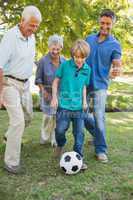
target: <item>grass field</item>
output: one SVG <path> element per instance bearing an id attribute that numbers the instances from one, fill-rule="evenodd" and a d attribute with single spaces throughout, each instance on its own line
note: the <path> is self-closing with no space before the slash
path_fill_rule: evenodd
<path id="1" fill-rule="evenodd" d="M 85 156 L 85 160 L 88 165 L 88 170 L 84 172 L 81 172 L 76 175 L 70 176 L 64 175 L 60 169 L 58 161 L 54 159 L 53 150 L 48 143 L 44 146 L 39 145 L 39 134 L 41 122 L 41 113 L 35 111 L 34 119 L 30 127 L 25 130 L 25 133 L 23 138 L 24 146 L 22 150 L 22 160 L 23 174 L 19 175 L 9 175 L 3 168 L 3 159 L 5 146 L 2 141 L 3 136 L 8 124 L 8 119 L 6 111 L 0 111 L 0 200 L 133 200 L 133 113 L 107 113 L 107 139 L 109 147 L 109 164 L 103 164 L 96 161 L 94 157 L 94 150 L 92 146 L 88 146 L 87 142 L 90 135 L 86 132 L 85 137 L 85 144 L 84 148 Z M 68 142 L 65 148 L 66 151 L 71 150 L 73 140 L 69 129 L 68 136 Z"/>

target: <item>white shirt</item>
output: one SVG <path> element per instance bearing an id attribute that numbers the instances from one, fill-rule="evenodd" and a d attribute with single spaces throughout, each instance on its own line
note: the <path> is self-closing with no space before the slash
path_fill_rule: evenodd
<path id="1" fill-rule="evenodd" d="M 0 65 L 3 69 L 4 73 L 4 75 L 11 75 L 17 78 L 24 79 L 29 78 L 32 74 L 32 69 L 34 64 L 35 50 L 35 40 L 34 35 L 31 36 L 27 38 L 24 37 L 20 31 L 18 25 L 14 27 L 8 30 L 8 31 L 4 36 L 0 44 Z"/>

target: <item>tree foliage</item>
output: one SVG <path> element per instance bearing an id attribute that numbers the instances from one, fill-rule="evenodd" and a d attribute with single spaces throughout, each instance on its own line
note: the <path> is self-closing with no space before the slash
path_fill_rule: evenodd
<path id="1" fill-rule="evenodd" d="M 37 38 L 38 58 L 47 51 L 47 41 L 49 36 L 55 33 L 60 34 L 64 36 L 64 54 L 68 56 L 69 54 L 69 50 L 73 41 L 78 38 L 85 38 L 89 33 L 94 32 L 98 30 L 98 16 L 101 11 L 106 8 L 109 8 L 114 10 L 117 16 L 117 22 L 114 29 L 114 33 L 116 37 L 120 40 L 124 48 L 131 48 L 131 44 L 133 43 L 133 19 L 130 14 L 129 9 L 132 15 L 133 10 L 133 6 L 129 0 L 121 0 L 117 1 L 111 0 L 95 0 L 15 0 L 0 0 L 0 8 L 1 24 L 5 24 L 8 28 L 14 25 L 19 22 L 22 10 L 23 10 L 24 6 L 29 5 L 34 5 L 38 7 L 41 11 L 43 18 L 43 20 L 41 24 L 40 29 L 37 34 Z"/>

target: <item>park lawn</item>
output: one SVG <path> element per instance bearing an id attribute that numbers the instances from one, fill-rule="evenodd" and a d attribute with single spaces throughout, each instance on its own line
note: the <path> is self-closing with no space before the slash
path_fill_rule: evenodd
<path id="1" fill-rule="evenodd" d="M 133 198 L 133 113 L 129 112 L 117 113 L 107 113 L 107 139 L 109 147 L 109 164 L 104 164 L 100 163 L 95 160 L 93 146 L 88 146 L 87 142 L 89 137 L 89 133 L 86 133 L 85 146 L 84 150 L 85 154 L 85 160 L 88 165 L 88 170 L 81 172 L 76 175 L 69 176 L 64 174 L 59 168 L 59 164 L 57 160 L 54 159 L 53 150 L 48 143 L 44 146 L 39 145 L 39 134 L 41 123 L 41 112 L 35 112 L 34 118 L 30 127 L 26 129 L 23 139 L 24 146 L 22 150 L 22 161 L 23 173 L 20 175 L 9 175 L 3 168 L 3 158 L 5 146 L 2 142 L 3 135 L 7 128 L 8 120 L 6 111 L 0 111 L 0 200 L 132 200 Z M 64 150 L 68 151 L 72 149 L 72 144 L 73 140 L 71 134 L 71 130 L 69 130 L 68 137 L 68 143 Z"/>

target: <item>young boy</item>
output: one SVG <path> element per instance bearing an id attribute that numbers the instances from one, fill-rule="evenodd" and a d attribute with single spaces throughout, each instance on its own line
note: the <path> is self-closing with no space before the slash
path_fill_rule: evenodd
<path id="1" fill-rule="evenodd" d="M 90 51 L 89 45 L 83 40 L 77 40 L 73 45 L 71 50 L 71 54 L 72 58 L 70 60 L 66 61 L 60 65 L 56 72 L 56 76 L 52 86 L 52 97 L 51 106 L 55 108 L 58 107 L 56 117 L 56 123 L 55 134 L 56 138 L 57 146 L 56 152 L 58 156 L 61 155 L 63 147 L 66 143 L 66 139 L 65 134 L 68 129 L 70 125 L 70 122 L 72 122 L 73 129 L 74 143 L 73 150 L 78 153 L 83 157 L 83 153 L 84 131 L 83 133 L 84 125 L 84 111 L 85 111 L 87 107 L 86 96 L 86 87 L 89 83 L 90 77 L 90 68 L 85 62 L 86 57 L 89 55 Z M 88 165 L 84 164 L 83 163 L 82 169 L 86 169 Z"/>

